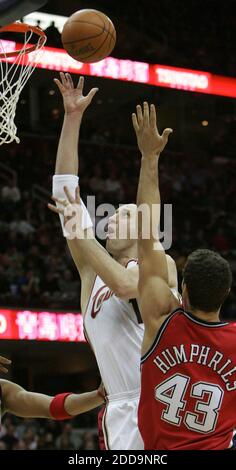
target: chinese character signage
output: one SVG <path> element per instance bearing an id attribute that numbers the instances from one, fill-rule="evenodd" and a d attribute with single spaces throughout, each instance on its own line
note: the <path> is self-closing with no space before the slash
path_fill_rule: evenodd
<path id="1" fill-rule="evenodd" d="M 87 63 L 85 64 L 78 61 L 69 56 L 65 50 L 49 47 L 44 47 L 36 57 L 34 51 L 28 55 L 28 60 L 40 68 L 58 71 L 66 71 L 71 73 L 87 75 L 139 83 L 143 83 L 159 87 L 165 87 L 187 91 L 211 94 L 236 98 L 236 79 L 234 78 L 215 75 L 207 72 L 192 70 L 169 66 L 141 62 L 108 57 L 96 63 L 91 64 Z M 18 44 L 12 41 L 1 40 L 2 48 L 7 52 L 18 50 L 22 49 L 22 44 Z M 14 62 L 15 58 L 8 58 L 7 61 Z"/>
<path id="2" fill-rule="evenodd" d="M 40 311 L 20 310 L 0 309 L 0 339 L 40 340 L 47 341 L 85 342 L 83 331 L 83 320 L 81 314 Z"/>

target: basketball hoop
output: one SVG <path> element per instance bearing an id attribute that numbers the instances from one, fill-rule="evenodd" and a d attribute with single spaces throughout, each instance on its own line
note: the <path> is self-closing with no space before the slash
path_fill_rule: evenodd
<path id="1" fill-rule="evenodd" d="M 0 28 L 0 33 L 6 32 L 23 33 L 23 46 L 19 49 L 14 49 L 17 44 L 13 41 L 0 39 L 0 145 L 10 143 L 15 140 L 18 144 L 21 140 L 16 136 L 17 128 L 14 122 L 16 112 L 16 108 L 20 94 L 23 88 L 33 72 L 37 64 L 37 59 L 40 51 L 47 39 L 45 34 L 40 28 L 18 22 Z M 33 34 L 37 34 L 38 40 L 34 45 L 30 44 Z"/>

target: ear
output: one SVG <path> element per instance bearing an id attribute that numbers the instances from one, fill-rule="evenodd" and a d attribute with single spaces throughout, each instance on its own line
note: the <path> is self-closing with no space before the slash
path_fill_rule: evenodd
<path id="1" fill-rule="evenodd" d="M 186 285 L 183 279 L 182 282 L 182 297 L 183 307 L 186 311 L 188 308 L 189 302 L 188 298 L 188 294 Z"/>
<path id="2" fill-rule="evenodd" d="M 182 284 L 182 297 L 186 297 L 184 298 L 188 297 L 187 287 L 183 279 Z"/>

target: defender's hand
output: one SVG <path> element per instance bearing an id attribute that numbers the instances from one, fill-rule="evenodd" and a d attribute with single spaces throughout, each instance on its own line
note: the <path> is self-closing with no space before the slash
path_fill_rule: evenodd
<path id="1" fill-rule="evenodd" d="M 7 366 L 9 366 L 10 365 L 12 361 L 2 356 L 0 356 L 0 371 L 6 373 L 8 372 Z"/>
<path id="2" fill-rule="evenodd" d="M 168 141 L 169 134 L 173 132 L 173 129 L 167 128 L 163 131 L 162 135 L 160 135 L 157 128 L 156 117 L 156 111 L 155 107 L 152 103 L 149 110 L 148 102 L 143 102 L 143 108 L 138 104 L 136 108 L 136 113 L 132 113 L 132 119 L 133 125 L 137 138 L 138 146 L 143 157 L 152 157 L 156 156 L 162 152 L 166 145 Z"/>
<path id="3" fill-rule="evenodd" d="M 103 397 L 104 403 L 106 400 L 106 392 L 105 388 L 103 384 L 103 383 L 102 381 L 97 391 L 97 393 L 102 399 Z"/>
<path id="4" fill-rule="evenodd" d="M 83 114 L 86 109 L 90 104 L 94 96 L 98 90 L 98 88 L 92 88 L 86 96 L 83 95 L 84 77 L 80 77 L 77 87 L 75 87 L 71 76 L 69 73 L 60 72 L 61 81 L 55 78 L 54 81 L 58 87 L 60 91 L 63 98 L 64 108 L 66 114 L 73 114 L 71 113 Z"/>

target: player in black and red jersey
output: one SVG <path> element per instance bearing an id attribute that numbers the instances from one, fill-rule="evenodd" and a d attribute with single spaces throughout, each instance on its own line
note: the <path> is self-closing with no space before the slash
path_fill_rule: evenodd
<path id="1" fill-rule="evenodd" d="M 219 317 L 221 306 L 229 293 L 232 281 L 231 271 L 228 262 L 217 253 L 206 249 L 197 250 L 190 254 L 184 269 L 182 290 L 183 300 L 183 308 L 172 294 L 167 283 L 167 270 L 165 253 L 160 244 L 157 230 L 160 220 L 160 210 L 152 211 L 153 204 L 160 204 L 158 173 L 159 156 L 156 150 L 165 146 L 171 129 L 165 129 L 161 137 L 157 131 L 155 106 L 144 103 L 143 108 L 138 105 L 136 114 L 133 114 L 133 122 L 142 159 L 138 193 L 138 205 L 146 204 L 149 210 L 143 217 L 139 216 L 139 287 L 141 314 L 145 325 L 145 332 L 142 350 L 142 375 L 141 396 L 139 406 L 139 426 L 146 449 L 217 450 L 227 449 L 232 446 L 233 433 L 236 423 L 236 323 L 221 322 Z M 149 229 L 150 237 L 142 237 L 142 228 Z"/>

